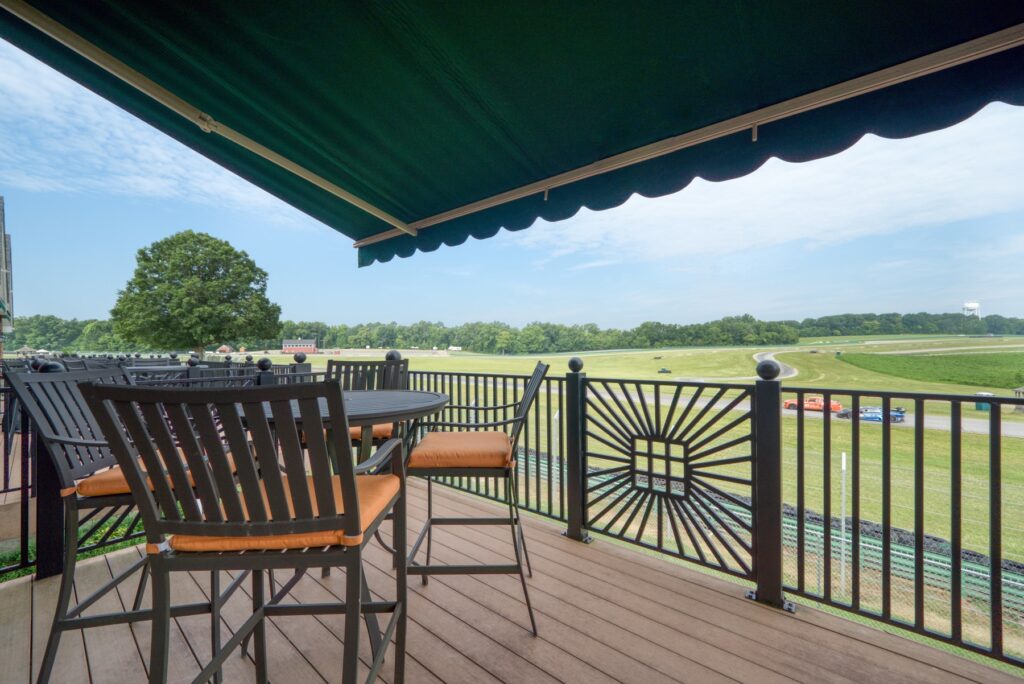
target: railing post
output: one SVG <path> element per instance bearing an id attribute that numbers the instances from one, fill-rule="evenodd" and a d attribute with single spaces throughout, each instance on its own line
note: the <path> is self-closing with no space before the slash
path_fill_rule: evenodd
<path id="1" fill-rule="evenodd" d="M 199 368 L 199 359 L 194 356 L 190 356 L 186 363 L 186 377 L 190 380 L 201 377 L 202 373 L 202 369 Z"/>
<path id="2" fill-rule="evenodd" d="M 571 539 L 588 543 L 592 541 L 584 528 L 586 495 L 585 491 L 586 479 L 584 475 L 585 389 L 584 385 L 586 376 L 582 371 L 583 361 L 576 356 L 568 360 L 570 372 L 566 374 L 566 433 L 565 448 L 567 463 L 567 529 L 564 534 Z"/>
<path id="3" fill-rule="evenodd" d="M 255 381 L 256 385 L 262 386 L 278 384 L 276 377 L 272 371 L 272 362 L 269 358 L 263 357 L 256 362 L 257 370 Z"/>
<path id="4" fill-rule="evenodd" d="M 63 483 L 47 448 L 38 437 L 33 426 L 31 437 L 34 460 L 36 464 L 36 577 L 40 579 L 61 574 L 64 568 L 64 547 L 66 543 L 65 516 L 65 503 L 60 494 Z M 47 362 L 39 365 L 38 372 L 42 373 L 61 372 L 66 370 L 63 365 L 55 362 Z M 22 439 L 29 439 L 29 433 L 23 432 Z M 26 493 L 23 487 L 22 496 Z"/>
<path id="5" fill-rule="evenodd" d="M 303 352 L 296 352 L 293 356 L 294 363 L 291 367 L 291 373 L 296 374 L 307 374 L 311 372 L 311 363 L 306 363 L 307 355 Z"/>
<path id="6" fill-rule="evenodd" d="M 753 399 L 754 427 L 754 506 L 753 563 L 756 580 L 756 591 L 748 592 L 748 598 L 793 612 L 793 604 L 785 600 L 783 590 L 782 517 L 781 446 L 781 386 L 777 378 L 780 372 L 779 364 L 773 360 L 763 360 L 757 366 L 757 373 L 760 379 L 756 381 Z"/>

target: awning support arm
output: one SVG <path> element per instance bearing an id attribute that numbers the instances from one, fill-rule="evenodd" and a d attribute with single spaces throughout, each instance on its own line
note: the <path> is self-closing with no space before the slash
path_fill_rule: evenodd
<path id="1" fill-rule="evenodd" d="M 22 0 L 0 0 L 0 6 L 26 23 L 183 117 L 193 122 L 205 132 L 217 134 L 375 217 L 395 227 L 396 234 L 416 235 L 416 230 L 397 218 L 239 132 L 223 124 L 99 48 Z"/>

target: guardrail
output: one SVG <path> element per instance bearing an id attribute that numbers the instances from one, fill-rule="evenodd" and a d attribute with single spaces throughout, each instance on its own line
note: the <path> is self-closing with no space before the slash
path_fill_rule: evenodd
<path id="1" fill-rule="evenodd" d="M 758 364 L 759 381 L 743 384 L 590 378 L 574 358 L 567 373 L 546 378 L 530 415 L 516 456 L 522 508 L 565 523 L 567 536 L 584 542 L 601 535 L 695 563 L 740 579 L 751 588 L 750 597 L 777 607 L 793 609 L 787 597 L 799 597 L 927 636 L 1017 665 L 1024 664 L 1024 419 L 1024 399 L 933 394 L 781 387 L 773 361 Z M 460 409 L 455 421 L 473 422 L 474 406 L 514 404 L 522 394 L 527 375 L 410 370 L 410 389 L 445 392 Z M 315 381 L 323 377 L 303 363 L 277 368 L 262 366 L 194 370 L 176 378 L 153 378 L 152 382 L 193 385 Z M 503 490 L 489 479 L 449 478 L 443 484 L 499 501 Z"/>
<path id="2" fill-rule="evenodd" d="M 521 436 L 516 462 L 520 477 L 520 507 L 557 520 L 567 520 L 568 511 L 566 482 L 567 466 L 564 449 L 566 444 L 565 409 L 565 378 L 547 376 L 542 385 Z M 529 375 L 418 371 L 410 370 L 410 389 L 441 392 L 449 395 L 452 404 L 463 406 L 509 405 L 518 401 L 529 379 Z M 437 478 L 444 484 L 498 501 L 504 501 L 504 486 L 488 478 Z M 474 422 L 476 417 L 472 408 L 458 409 L 451 418 L 458 422 Z M 515 409 L 505 408 L 489 419 L 506 420 L 513 416 Z"/>
<path id="3" fill-rule="evenodd" d="M 530 420 L 531 439 L 517 457 L 523 508 L 567 522 L 567 536 L 584 542 L 600 534 L 723 572 L 749 582 L 751 597 L 781 608 L 794 609 L 787 596 L 798 596 L 1019 665 L 1024 664 L 1024 415 L 1024 399 L 781 387 L 773 362 L 758 366 L 761 379 L 751 384 L 672 382 L 587 377 L 576 358 L 565 376 L 549 378 Z M 445 392 L 459 405 L 514 402 L 528 376 L 411 371 L 413 387 Z M 486 483 L 458 480 L 448 485 L 498 500 L 501 491 Z M 473 420 L 469 408 L 457 420 Z"/>

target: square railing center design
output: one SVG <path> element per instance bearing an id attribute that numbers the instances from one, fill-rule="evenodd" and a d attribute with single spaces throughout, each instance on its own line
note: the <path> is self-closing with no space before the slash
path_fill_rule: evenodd
<path id="1" fill-rule="evenodd" d="M 637 436 L 632 439 L 631 452 L 632 482 L 633 488 L 667 494 L 686 495 L 688 487 L 687 445 L 677 442 L 671 442 L 663 439 Z"/>

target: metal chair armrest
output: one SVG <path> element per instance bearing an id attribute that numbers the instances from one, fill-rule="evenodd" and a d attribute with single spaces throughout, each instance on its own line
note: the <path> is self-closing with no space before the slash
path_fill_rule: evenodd
<path id="1" fill-rule="evenodd" d="M 449 404 L 444 407 L 444 410 L 462 409 L 476 411 L 495 411 L 503 409 L 518 407 L 521 403 L 517 401 L 505 404 L 497 405 L 481 406 L 461 405 Z"/>
<path id="2" fill-rule="evenodd" d="M 461 428 L 478 428 L 499 427 L 513 424 L 524 421 L 526 417 L 514 417 L 509 419 L 498 421 L 472 422 L 464 422 L 466 423 L 445 421 L 425 422 L 421 424 L 421 427 L 428 428 L 448 427 Z"/>
<path id="3" fill-rule="evenodd" d="M 355 467 L 356 474 L 376 474 L 382 471 L 386 466 L 390 466 L 391 471 L 401 477 L 404 473 L 404 466 L 401 459 L 395 459 L 396 449 L 399 454 L 401 453 L 402 440 L 397 438 L 387 440 L 380 448 L 378 448 L 371 458 Z M 399 467 L 397 470 L 402 472 L 396 472 L 395 463 L 398 463 Z"/>

